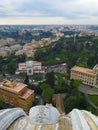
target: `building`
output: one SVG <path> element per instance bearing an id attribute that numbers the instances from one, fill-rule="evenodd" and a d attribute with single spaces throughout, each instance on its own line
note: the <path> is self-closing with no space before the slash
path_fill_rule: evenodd
<path id="1" fill-rule="evenodd" d="M 83 84 L 89 85 L 97 88 L 98 86 L 98 81 L 97 83 L 98 79 L 97 81 L 98 77 L 98 71 L 97 73 L 96 69 L 90 69 L 77 66 L 74 66 L 71 70 L 71 75 L 70 79 L 76 79 L 81 80 Z"/>
<path id="2" fill-rule="evenodd" d="M 33 61 L 28 61 L 24 63 L 19 63 L 18 68 L 16 72 L 16 74 L 19 74 L 21 72 L 27 72 L 27 75 L 31 75 L 35 74 L 44 73 L 44 68 L 43 70 L 42 63 L 41 62 Z"/>
<path id="3" fill-rule="evenodd" d="M 18 107 L 20 107 L 24 109 L 24 110 L 28 110 L 32 104 L 34 100 L 34 91 L 27 88 L 27 85 L 19 82 L 6 80 L 0 83 L 0 100 L 4 100 L 2 101 L 7 102 Z"/>
<path id="4" fill-rule="evenodd" d="M 21 49 L 15 53 L 16 55 L 25 54 L 26 54 L 27 57 L 34 57 L 34 55 L 37 49 L 41 47 L 46 46 L 52 43 L 52 42 L 51 38 L 44 38 L 38 41 L 32 40 L 32 42 L 30 43 L 25 44 L 22 49 Z"/>
<path id="5" fill-rule="evenodd" d="M 65 113 L 61 114 L 60 114 L 58 110 L 50 104 L 46 104 L 48 105 L 39 105 L 31 108 L 28 116 L 22 109 L 18 108 L 8 109 L 0 110 L 0 130 L 98 130 L 98 117 L 93 114 L 92 113 L 85 110 L 82 110 L 74 109 L 69 113 L 66 116 Z"/>
<path id="6" fill-rule="evenodd" d="M 64 62 L 58 62 L 54 63 L 44 63 L 43 65 L 46 73 L 53 72 L 66 72 L 67 64 Z"/>

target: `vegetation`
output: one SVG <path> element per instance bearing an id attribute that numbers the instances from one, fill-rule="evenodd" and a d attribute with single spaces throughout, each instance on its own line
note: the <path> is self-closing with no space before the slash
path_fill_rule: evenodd
<path id="1" fill-rule="evenodd" d="M 18 63 L 21 62 L 25 62 L 26 58 L 26 55 L 25 54 L 16 56 L 17 55 L 12 54 L 14 55 L 10 55 L 6 57 L 4 57 L 0 56 L 0 71 L 1 73 L 5 73 L 14 74 L 17 68 Z"/>
<path id="2" fill-rule="evenodd" d="M 48 80 L 45 81 L 45 83 L 43 83 L 38 87 L 41 88 L 42 91 L 40 91 L 43 98 L 45 102 L 52 102 L 52 97 L 54 93 L 67 93 L 67 96 L 64 102 L 65 112 L 68 113 L 74 108 L 83 109 L 90 111 L 91 111 L 95 114 L 98 114 L 98 113 L 97 109 L 94 109 L 86 100 L 84 94 L 83 94 L 80 92 L 79 92 L 77 87 L 80 85 L 81 81 L 77 80 L 72 80 L 69 82 L 68 83 L 68 78 L 67 74 L 63 73 L 58 73 L 50 72 L 52 73 L 48 73 Z M 53 83 L 51 86 L 51 78 L 50 74 L 51 75 L 54 77 Z M 96 103 L 98 103 L 97 101 L 97 97 L 95 96 L 93 97 L 96 99 Z M 47 78 L 47 75 L 46 76 Z"/>
<path id="3" fill-rule="evenodd" d="M 51 73 L 47 73 L 46 76 L 46 81 L 50 86 L 54 86 L 55 81 L 54 72 L 49 72 Z"/>
<path id="4" fill-rule="evenodd" d="M 3 101 L 0 100 L 0 108 L 2 108 Z"/>
<path id="5" fill-rule="evenodd" d="M 52 102 L 52 97 L 54 93 L 67 93 L 67 97 L 65 101 L 64 102 L 65 112 L 70 112 L 73 108 L 84 109 L 91 111 L 96 114 L 98 114 L 98 110 L 94 109 L 92 106 L 87 103 L 83 94 L 79 92 L 77 88 L 80 84 L 81 82 L 78 80 L 71 80 L 70 82 L 69 78 L 70 68 L 74 66 L 75 65 L 91 68 L 96 64 L 98 63 L 98 37 L 96 36 L 85 36 L 79 37 L 77 34 L 75 44 L 74 42 L 74 38 L 72 37 L 67 38 L 63 37 L 57 41 L 52 43 L 53 44 L 38 49 L 36 53 L 35 52 L 34 60 L 46 62 L 66 62 L 67 64 L 67 73 L 58 73 L 50 72 L 52 73 L 47 73 L 45 79 L 47 80 L 43 83 L 40 83 L 39 86 L 35 87 L 33 85 L 29 87 L 35 90 L 35 93 L 41 95 L 44 99 L 45 102 Z M 8 37 L 10 37 L 20 44 L 23 45 L 28 42 L 31 42 L 32 39 L 39 40 L 43 38 L 45 38 L 54 37 L 52 33 L 50 32 L 45 32 L 41 30 L 39 30 L 39 35 L 34 35 L 34 33 L 32 32 L 26 31 L 23 34 L 19 33 L 19 30 L 15 30 L 17 31 L 0 32 L 0 37 L 4 39 Z M 14 74 L 17 68 L 18 63 L 21 62 L 25 62 L 26 60 L 26 56 L 25 54 L 17 56 L 13 54 L 3 58 L 3 57 L 0 56 L 0 73 L 2 73 L 5 77 L 5 73 Z M 98 105 L 97 96 L 89 96 L 90 100 L 96 105 Z M 29 81 L 28 77 L 25 73 L 21 73 L 18 75 L 25 77 L 25 81 L 24 82 L 29 85 Z M 64 32 L 64 35 L 70 35 L 74 34 L 73 30 L 68 32 Z M 43 79 L 39 76 L 35 76 L 34 80 L 36 81 L 40 81 Z M 35 100 L 34 104 L 37 104 L 39 100 Z M 2 101 L 0 101 L 0 108 L 2 105 Z M 96 31 L 96 27 L 92 26 L 92 29 L 93 27 Z M 6 46 L 11 46 L 7 44 Z"/>
<path id="6" fill-rule="evenodd" d="M 65 112 L 69 113 L 73 108 L 84 109 L 86 109 L 88 104 L 85 99 L 83 95 L 82 93 L 81 95 L 81 93 L 76 90 L 74 90 L 78 92 L 75 92 L 75 94 L 73 93 L 69 96 L 68 96 L 64 104 L 65 108 Z"/>
<path id="7" fill-rule="evenodd" d="M 44 85 L 43 83 L 40 87 L 42 90 L 42 97 L 44 98 L 45 102 L 51 102 L 53 94 L 54 94 L 54 91 L 49 84 L 44 83 Z"/>
<path id="8" fill-rule="evenodd" d="M 25 72 L 21 72 L 20 71 L 19 76 L 24 77 L 28 74 Z"/>
<path id="9" fill-rule="evenodd" d="M 42 40 L 40 39 L 45 38 L 54 37 L 52 33 L 48 31 L 46 32 L 45 32 L 41 30 L 40 30 L 37 32 L 31 32 L 27 30 L 26 30 L 23 32 L 20 31 L 16 29 L 17 30 L 12 31 L 14 30 L 6 31 L 0 31 L 0 38 L 5 39 L 9 38 L 13 38 L 15 41 L 21 45 L 23 45 L 32 41 L 32 39 L 38 40 Z M 34 35 L 34 33 L 39 33 L 39 35 Z"/>
<path id="10" fill-rule="evenodd" d="M 25 84 L 29 85 L 29 79 L 27 73 L 24 81 Z"/>
<path id="11" fill-rule="evenodd" d="M 65 61 L 67 63 L 68 67 L 69 68 L 74 67 L 72 66 L 77 65 L 85 67 L 91 68 L 96 64 L 98 63 L 98 58 L 97 54 L 98 46 L 98 37 L 91 35 L 93 36 L 88 36 L 78 37 L 78 34 L 76 37 L 76 41 L 74 44 L 74 41 L 72 37 L 68 38 L 66 38 L 62 37 L 59 41 L 55 42 L 54 42 L 50 45 L 46 47 L 38 49 L 36 53 L 35 54 L 35 60 L 43 61 L 44 62 L 48 61 L 49 62 L 53 62 L 58 60 L 59 58 L 59 61 Z"/>
<path id="12" fill-rule="evenodd" d="M 98 106 L 98 95 L 89 95 L 90 100 L 96 105 Z"/>
<path id="13" fill-rule="evenodd" d="M 36 81 L 41 81 L 43 79 L 40 75 L 36 75 L 33 79 Z"/>
<path id="14" fill-rule="evenodd" d="M 67 95 L 67 102 L 65 99 L 65 108 L 66 112 L 69 112 L 71 110 L 73 110 L 71 109 L 75 107 L 80 108 L 86 108 L 86 104 L 85 101 L 86 103 L 85 99 L 82 94 L 78 92 L 77 87 L 78 86 L 80 85 L 80 81 L 76 80 L 72 80 L 68 86 L 68 83 L 67 74 L 63 73 L 59 73 L 49 72 L 51 73 L 47 73 L 46 76 L 46 81 L 39 86 L 39 89 L 40 87 L 42 91 L 40 91 L 42 96 L 43 97 L 45 102 L 49 102 L 53 101 L 51 100 L 54 93 L 67 93 L 68 97 Z M 68 104 L 70 103 L 71 100 L 72 102 L 69 106 Z M 68 108 L 67 106 L 68 105 Z"/>

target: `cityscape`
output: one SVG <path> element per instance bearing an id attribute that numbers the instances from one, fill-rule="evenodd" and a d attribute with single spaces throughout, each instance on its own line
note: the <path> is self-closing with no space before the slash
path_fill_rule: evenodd
<path id="1" fill-rule="evenodd" d="M 4 0 L 4 4 L 2 1 L 0 4 L 0 70 L 0 130 L 68 130 L 98 130 L 98 29 L 97 4 L 98 4 L 97 0 L 84 0 L 86 1 L 78 0 L 73 1 L 69 0 L 53 0 L 55 1 L 36 0 L 36 2 L 33 0 L 29 1 L 25 0 L 18 1 L 20 0 Z"/>

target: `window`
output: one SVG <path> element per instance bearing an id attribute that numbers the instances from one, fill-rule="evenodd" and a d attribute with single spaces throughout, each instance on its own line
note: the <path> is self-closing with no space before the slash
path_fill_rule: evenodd
<path id="1" fill-rule="evenodd" d="M 29 73 L 32 73 L 32 70 L 28 70 Z"/>

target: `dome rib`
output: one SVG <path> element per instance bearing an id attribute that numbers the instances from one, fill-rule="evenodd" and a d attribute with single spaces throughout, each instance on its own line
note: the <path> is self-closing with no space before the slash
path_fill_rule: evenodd
<path id="1" fill-rule="evenodd" d="M 15 108 L 11 109 L 8 109 L 10 110 L 3 112 L 5 113 L 1 113 L 0 118 L 0 130 L 7 130 L 10 125 L 18 118 L 22 116 L 25 116 L 26 115 L 24 111 L 20 108 Z"/>

